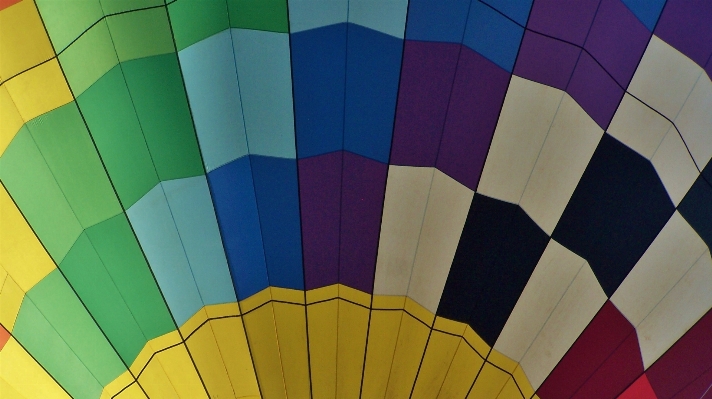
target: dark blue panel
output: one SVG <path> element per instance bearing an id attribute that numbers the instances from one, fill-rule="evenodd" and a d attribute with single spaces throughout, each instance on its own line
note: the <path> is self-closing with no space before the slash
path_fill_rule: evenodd
<path id="1" fill-rule="evenodd" d="M 512 71 L 524 30 L 523 28 L 486 5 L 478 1 L 473 1 L 469 14 L 463 44 L 482 55 L 502 68 L 510 72 Z"/>
<path id="2" fill-rule="evenodd" d="M 269 286 L 263 247 L 261 230 L 250 165 L 249 157 L 242 157 L 218 168 L 208 173 L 207 177 L 228 261 L 239 299 L 244 299 Z"/>
<path id="3" fill-rule="evenodd" d="M 482 2 L 489 5 L 523 26 L 526 25 L 531 8 L 532 0 L 482 0 Z"/>
<path id="4" fill-rule="evenodd" d="M 605 133 L 571 198 L 552 236 L 558 242 L 587 260 L 597 277 L 604 291 L 610 297 L 640 258 L 671 216 L 675 208 L 651 163 L 634 151 Z"/>
<path id="5" fill-rule="evenodd" d="M 681 214 L 705 242 L 709 248 L 712 248 L 712 187 L 709 182 L 705 178 L 705 176 L 700 176 L 693 185 L 686 195 L 682 202 L 679 204 L 678 209 Z"/>
<path id="6" fill-rule="evenodd" d="M 518 206 L 475 193 L 438 309 L 438 315 L 468 323 L 490 346 L 494 345 L 546 246 L 550 238 Z"/>
<path id="7" fill-rule="evenodd" d="M 304 289 L 302 262 L 301 233 L 297 177 L 296 160 L 292 159 L 250 155 L 265 252 L 270 285 L 285 288 Z"/>
<path id="8" fill-rule="evenodd" d="M 343 129 L 346 50 L 346 23 L 291 34 L 291 47 L 296 129 L 296 137 L 298 157 L 303 158 L 332 152 L 343 149 Z"/>
<path id="9" fill-rule="evenodd" d="M 665 4 L 666 0 L 621 0 L 645 26 L 648 30 L 652 31 L 656 24 L 663 8 Z"/>
<path id="10" fill-rule="evenodd" d="M 406 39 L 411 40 L 461 43 L 463 32 L 465 27 L 470 0 L 410 0 L 407 17 Z"/>
<path id="11" fill-rule="evenodd" d="M 392 135 L 403 45 L 403 41 L 391 36 L 353 24 L 348 25 L 348 43 L 344 148 L 349 151 L 384 163 L 388 162 Z"/>

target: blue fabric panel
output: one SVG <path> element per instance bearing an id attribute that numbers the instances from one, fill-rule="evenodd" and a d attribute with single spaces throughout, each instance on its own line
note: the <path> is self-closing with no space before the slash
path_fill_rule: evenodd
<path id="1" fill-rule="evenodd" d="M 621 0 L 645 26 L 648 30 L 652 31 L 654 28 L 658 20 L 666 1 L 667 0 Z"/>
<path id="2" fill-rule="evenodd" d="M 482 0 L 482 2 L 487 4 L 513 20 L 522 26 L 526 26 L 531 8 L 533 0 Z"/>
<path id="3" fill-rule="evenodd" d="M 406 39 L 411 40 L 457 43 L 461 43 L 464 29 L 466 24 L 468 9 L 470 6 L 470 0 L 411 0 L 409 4 L 406 31 Z"/>
<path id="4" fill-rule="evenodd" d="M 512 71 L 522 37 L 524 29 L 488 6 L 477 1 L 473 1 L 468 18 L 463 44 L 482 55 L 510 73 Z"/>

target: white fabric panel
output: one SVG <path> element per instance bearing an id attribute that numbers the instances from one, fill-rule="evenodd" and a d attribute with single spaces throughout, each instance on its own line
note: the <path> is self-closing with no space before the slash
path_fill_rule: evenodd
<path id="1" fill-rule="evenodd" d="M 646 158 L 651 159 L 656 150 L 665 136 L 672 126 L 672 123 L 649 107 L 626 92 L 612 120 L 607 132 L 618 140 L 634 150 Z"/>
<path id="2" fill-rule="evenodd" d="M 684 197 L 699 175 L 699 172 L 679 133 L 673 128 L 671 128 L 658 148 L 651 160 L 672 202 L 677 206 Z"/>

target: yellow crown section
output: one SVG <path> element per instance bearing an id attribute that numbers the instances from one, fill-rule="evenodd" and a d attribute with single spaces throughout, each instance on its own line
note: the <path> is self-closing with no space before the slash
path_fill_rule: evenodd
<path id="1" fill-rule="evenodd" d="M 70 397 L 57 383 L 22 347 L 12 336 L 8 341 L 0 352 L 0 364 L 4 366 L 0 368 L 0 392 L 3 398 L 36 398 L 59 399 L 69 399 Z"/>

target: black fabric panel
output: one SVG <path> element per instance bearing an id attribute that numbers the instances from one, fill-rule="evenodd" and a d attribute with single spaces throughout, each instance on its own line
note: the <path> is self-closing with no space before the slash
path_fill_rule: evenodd
<path id="1" fill-rule="evenodd" d="M 709 248 L 712 248 L 712 186 L 700 175 L 679 205 L 678 209 L 680 213 L 703 240 Z"/>

